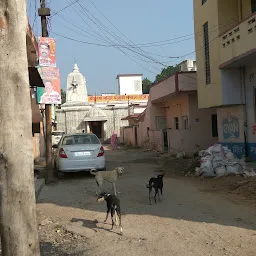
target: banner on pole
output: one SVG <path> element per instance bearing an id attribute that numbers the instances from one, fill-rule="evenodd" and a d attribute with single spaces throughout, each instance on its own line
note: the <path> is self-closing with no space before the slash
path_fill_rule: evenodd
<path id="1" fill-rule="evenodd" d="M 43 104 L 61 104 L 61 98 L 60 79 L 59 70 L 58 68 L 48 67 L 39 67 L 39 72 L 41 76 L 44 83 L 45 87 L 37 87 L 37 99 L 38 103 Z"/>
<path id="2" fill-rule="evenodd" d="M 38 40 L 38 44 L 39 62 L 39 66 L 44 67 L 56 67 L 56 42 L 54 38 L 43 37 L 39 37 Z"/>

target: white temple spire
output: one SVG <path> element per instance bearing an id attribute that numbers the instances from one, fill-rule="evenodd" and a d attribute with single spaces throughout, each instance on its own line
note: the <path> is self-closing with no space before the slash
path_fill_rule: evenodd
<path id="1" fill-rule="evenodd" d="M 88 98 L 86 85 L 86 81 L 84 77 L 79 71 L 79 69 L 77 63 L 74 63 L 73 71 L 68 75 L 67 80 L 67 88 L 66 93 L 67 91 L 66 100 L 66 104 L 73 103 L 84 103 L 88 102 Z"/>
<path id="2" fill-rule="evenodd" d="M 79 68 L 77 64 L 78 63 L 75 63 L 73 68 L 73 72 L 79 72 Z"/>

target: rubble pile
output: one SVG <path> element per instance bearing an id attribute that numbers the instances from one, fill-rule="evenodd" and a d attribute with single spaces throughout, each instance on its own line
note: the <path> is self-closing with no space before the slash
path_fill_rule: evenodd
<path id="1" fill-rule="evenodd" d="M 207 149 L 208 150 L 203 150 L 199 152 L 200 162 L 200 167 L 196 167 L 195 173 L 197 176 L 210 177 L 219 177 L 233 175 L 241 175 L 245 177 L 249 177 L 256 176 L 256 174 L 252 168 L 247 168 L 244 156 L 242 159 L 238 159 L 228 148 L 223 146 L 219 144 L 215 144 Z"/>

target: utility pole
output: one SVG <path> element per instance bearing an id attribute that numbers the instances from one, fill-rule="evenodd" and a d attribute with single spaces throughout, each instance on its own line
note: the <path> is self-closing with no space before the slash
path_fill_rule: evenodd
<path id="1" fill-rule="evenodd" d="M 54 173 L 52 161 L 52 116 L 51 105 L 46 103 L 45 108 L 46 128 L 46 170 L 47 168 L 46 181 L 48 183 L 54 180 Z M 50 16 L 50 9 L 46 7 L 45 0 L 40 0 L 40 7 L 42 7 L 38 9 L 38 13 L 41 18 L 42 36 L 43 37 L 47 37 L 49 36 L 47 26 L 47 17 Z"/>
<path id="2" fill-rule="evenodd" d="M 128 115 L 130 115 L 130 108 L 129 95 L 128 96 Z"/>
<path id="3" fill-rule="evenodd" d="M 130 108 L 129 95 L 128 96 L 128 117 L 130 114 Z M 127 95 L 125 92 L 125 97 Z"/>
<path id="4" fill-rule="evenodd" d="M 1 238 L 2 256 L 40 256 L 37 229 L 35 195 L 33 161 L 32 132 L 32 115 L 28 68 L 26 38 L 28 23 L 26 12 L 26 0 L 1 0 L 0 3 L 0 95 L 0 183 L 1 191 L 0 200 L 1 204 L 0 211 L 0 230 Z"/>

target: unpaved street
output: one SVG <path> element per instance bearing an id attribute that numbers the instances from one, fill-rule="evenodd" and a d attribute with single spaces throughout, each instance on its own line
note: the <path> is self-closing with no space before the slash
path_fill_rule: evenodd
<path id="1" fill-rule="evenodd" d="M 149 205 L 148 198 L 148 192 L 145 185 L 146 181 L 159 170 L 155 153 L 136 150 L 121 150 L 116 152 L 106 151 L 108 169 L 118 166 L 125 166 L 125 174 L 118 180 L 117 188 L 121 202 L 124 232 L 123 236 L 119 235 L 119 227 L 110 232 L 110 225 L 101 223 L 105 219 L 106 205 L 97 203 L 95 193 L 96 184 L 93 176 L 82 174 L 67 175 L 57 184 L 45 187 L 41 193 L 37 207 L 39 230 L 43 255 L 87 255 L 94 256 L 109 255 L 124 255 L 128 256 L 137 255 L 171 256 L 179 255 L 190 256 L 211 255 L 216 256 L 220 255 L 245 256 L 255 255 L 256 247 L 256 221 L 255 208 L 233 199 L 200 190 L 199 186 L 185 179 L 175 179 L 167 172 L 164 182 L 164 196 L 162 201 L 157 204 Z M 111 188 L 108 184 L 107 188 Z"/>

